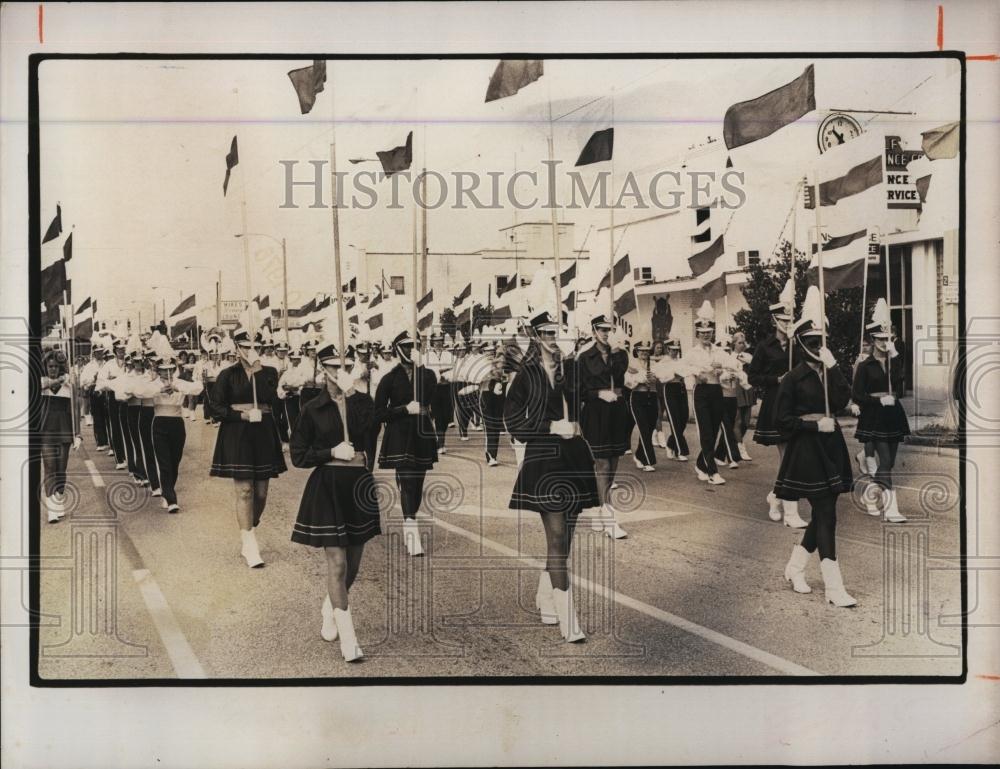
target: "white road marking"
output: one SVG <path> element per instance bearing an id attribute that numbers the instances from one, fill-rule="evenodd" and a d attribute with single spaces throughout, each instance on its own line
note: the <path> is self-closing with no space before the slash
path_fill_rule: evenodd
<path id="1" fill-rule="evenodd" d="M 187 679 L 207 677 L 204 671 L 182 631 L 170 607 L 157 584 L 147 569 L 138 569 L 133 572 L 133 576 L 139 588 L 151 617 L 178 677 Z"/>
<path id="2" fill-rule="evenodd" d="M 103 478 L 92 460 L 88 459 L 85 460 L 85 464 L 90 474 L 93 483 L 97 488 L 101 488 L 105 486 Z"/>
<path id="3" fill-rule="evenodd" d="M 700 625 L 616 591 L 601 587 L 588 580 L 573 576 L 574 583 L 580 587 L 595 593 L 604 593 L 618 604 L 675 627 L 788 675 L 801 676 L 814 676 L 820 674 L 807 668 Z M 544 568 L 544 564 L 513 549 L 438 518 L 431 519 L 427 516 L 419 516 L 424 521 L 432 520 L 435 525 L 502 554 L 517 558 L 527 565 L 540 570 Z"/>

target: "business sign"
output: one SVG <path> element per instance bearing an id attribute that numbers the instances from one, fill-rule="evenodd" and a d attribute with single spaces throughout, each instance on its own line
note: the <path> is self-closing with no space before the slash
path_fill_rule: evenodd
<path id="1" fill-rule="evenodd" d="M 907 164 L 923 156 L 924 152 L 917 150 L 908 150 L 903 148 L 900 138 L 896 136 L 885 136 L 885 158 L 886 201 L 888 209 L 909 209 L 918 210 L 921 206 L 920 197 L 915 182 L 907 170 Z"/>
<path id="2" fill-rule="evenodd" d="M 247 309 L 247 300 L 223 300 L 221 303 L 220 322 L 225 323 L 238 323 L 240 314 Z"/>

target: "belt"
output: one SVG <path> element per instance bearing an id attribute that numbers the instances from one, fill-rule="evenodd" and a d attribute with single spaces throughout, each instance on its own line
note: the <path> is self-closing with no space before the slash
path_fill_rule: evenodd
<path id="1" fill-rule="evenodd" d="M 256 408 L 263 413 L 271 413 L 271 406 L 268 404 L 259 404 L 255 407 L 253 403 L 241 403 L 239 404 L 233 404 L 230 406 L 234 411 L 245 412 Z"/>
<path id="2" fill-rule="evenodd" d="M 827 415 L 823 413 L 810 413 L 799 416 L 801 420 L 808 421 L 817 421 L 820 419 L 826 418 Z"/>
<path id="3" fill-rule="evenodd" d="M 366 456 L 364 452 L 357 451 L 351 461 L 337 460 L 331 459 L 327 464 L 334 466 L 353 466 L 366 467 Z"/>
<path id="4" fill-rule="evenodd" d="M 156 404 L 154 407 L 154 417 L 169 417 L 182 418 L 182 410 L 180 405 L 164 404 Z"/>

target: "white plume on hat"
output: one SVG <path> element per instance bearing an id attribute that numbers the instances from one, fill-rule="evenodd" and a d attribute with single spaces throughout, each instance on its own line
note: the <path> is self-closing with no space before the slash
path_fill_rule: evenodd
<path id="1" fill-rule="evenodd" d="M 699 308 L 696 313 L 696 321 L 715 323 L 715 311 L 711 302 L 706 299 Z"/>
<path id="2" fill-rule="evenodd" d="M 813 328 L 819 329 L 823 327 L 824 319 L 822 313 L 821 296 L 817 286 L 809 286 L 805 298 L 803 302 L 799 319 L 796 325 L 796 329 L 802 326 L 807 322 L 812 322 Z"/>
<path id="3" fill-rule="evenodd" d="M 547 310 L 554 318 L 556 314 L 556 294 L 554 273 L 546 268 L 540 268 L 533 275 L 530 284 L 525 291 L 529 312 L 534 315 Z"/>
<path id="4" fill-rule="evenodd" d="M 137 353 L 142 354 L 142 344 L 140 336 L 136 333 L 133 332 L 127 339 L 125 347 L 126 355 L 131 355 Z"/>
<path id="5" fill-rule="evenodd" d="M 789 278 L 786 282 L 779 296 L 779 301 L 784 307 L 789 316 L 794 317 L 795 303 L 795 288 L 793 279 Z"/>
<path id="6" fill-rule="evenodd" d="M 218 345 L 217 350 L 220 354 L 227 354 L 234 353 L 236 350 L 235 344 L 231 336 L 225 335 Z"/>
<path id="7" fill-rule="evenodd" d="M 891 318 L 889 309 L 886 301 L 884 297 L 880 297 L 877 301 L 872 311 L 871 322 L 879 325 L 882 332 L 887 333 L 891 331 Z"/>
<path id="8" fill-rule="evenodd" d="M 149 343 L 149 348 L 159 357 L 165 360 L 173 358 L 176 354 L 166 336 L 157 331 L 152 334 Z"/>

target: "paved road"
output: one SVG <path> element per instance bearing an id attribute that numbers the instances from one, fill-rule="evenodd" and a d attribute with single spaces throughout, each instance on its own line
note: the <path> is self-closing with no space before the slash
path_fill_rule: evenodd
<path id="1" fill-rule="evenodd" d="M 384 492 L 383 535 L 370 542 L 351 600 L 365 662 L 343 664 L 337 647 L 319 638 L 319 606 L 325 591 L 323 553 L 292 543 L 289 538 L 306 472 L 294 468 L 273 483 L 259 538 L 267 568 L 249 571 L 240 557 L 231 482 L 207 477 L 216 431 L 202 422 L 187 422 L 188 441 L 178 490 L 183 512 L 171 516 L 114 470 L 111 458 L 95 452 L 91 435 L 71 458 L 70 473 L 79 503 L 60 525 L 43 525 L 41 676 L 56 678 L 329 678 L 389 676 L 615 676 L 954 675 L 959 673 L 958 456 L 915 447 L 901 447 L 897 472 L 900 506 L 912 523 L 890 527 L 866 515 L 847 497 L 841 499 L 837 542 L 846 585 L 861 605 L 849 611 L 825 606 L 817 561 L 807 571 L 814 594 L 795 595 L 782 579 L 782 568 L 799 534 L 767 519 L 765 498 L 776 470 L 776 451 L 757 446 L 751 462 L 723 472 L 729 483 L 717 488 L 696 481 L 692 465 L 662 459 L 656 473 L 639 473 L 628 456 L 623 460 L 619 504 L 629 539 L 613 542 L 581 526 L 574 544 L 574 569 L 586 644 L 562 644 L 557 628 L 539 625 L 532 602 L 544 543 L 538 517 L 505 509 L 515 474 L 513 452 L 503 439 L 499 468 L 482 463 L 481 432 L 464 444 L 449 436 L 450 451 L 429 475 L 423 527 L 429 558 L 408 559 L 399 538 L 400 514 L 390 474 L 376 473 Z M 97 562 L 98 580 L 83 579 Z"/>

